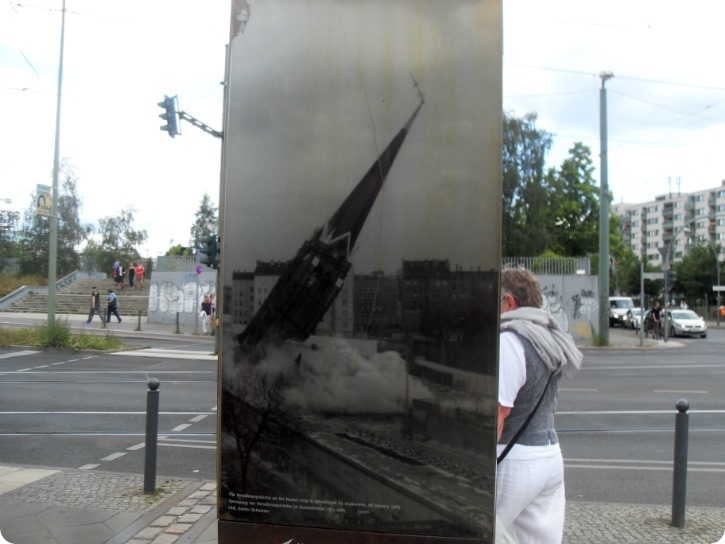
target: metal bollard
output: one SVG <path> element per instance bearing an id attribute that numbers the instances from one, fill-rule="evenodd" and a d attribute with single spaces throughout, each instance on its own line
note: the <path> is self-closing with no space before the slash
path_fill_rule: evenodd
<path id="1" fill-rule="evenodd" d="M 155 482 L 156 474 L 157 456 L 158 423 L 159 401 L 159 394 L 158 389 L 160 385 L 159 379 L 151 378 L 148 382 L 146 425 L 145 454 L 144 481 L 144 493 L 149 494 L 154 492 L 156 487 Z"/>
<path id="2" fill-rule="evenodd" d="M 679 399 L 676 404 L 678 411 L 676 415 L 675 430 L 674 460 L 673 481 L 672 514 L 671 526 L 679 528 L 684 527 L 685 521 L 686 494 L 687 476 L 688 448 L 689 416 L 686 412 L 689 408 L 689 402 L 685 399 Z"/>
<path id="3" fill-rule="evenodd" d="M 176 312 L 176 327 L 175 334 L 181 334 L 180 328 L 179 317 L 179 312 Z"/>
<path id="4" fill-rule="evenodd" d="M 138 314 L 137 327 L 135 330 L 140 332 L 141 330 L 141 321 L 142 311 L 140 310 L 138 310 Z"/>

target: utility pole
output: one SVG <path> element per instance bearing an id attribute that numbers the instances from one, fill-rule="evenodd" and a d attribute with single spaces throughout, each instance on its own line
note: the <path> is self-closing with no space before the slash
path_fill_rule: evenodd
<path id="1" fill-rule="evenodd" d="M 605 82 L 615 76 L 610 72 L 601 72 L 600 107 L 600 195 L 599 248 L 599 331 L 600 339 L 603 345 L 609 345 L 609 217 L 608 162 L 607 135 L 607 106 Z"/>
<path id="2" fill-rule="evenodd" d="M 57 278 L 57 245 L 58 223 L 58 185 L 59 175 L 60 133 L 62 82 L 64 51 L 64 37 L 66 4 L 65 0 L 63 0 L 62 9 L 60 43 L 60 50 L 57 91 L 56 120 L 52 186 L 51 199 L 51 214 L 49 218 L 50 225 L 48 280 L 48 325 L 51 329 L 55 323 L 56 284 Z"/>

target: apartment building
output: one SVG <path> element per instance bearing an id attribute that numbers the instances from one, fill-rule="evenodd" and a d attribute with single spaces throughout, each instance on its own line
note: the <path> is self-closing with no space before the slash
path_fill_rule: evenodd
<path id="1" fill-rule="evenodd" d="M 662 266 L 664 251 L 670 250 L 670 261 L 675 262 L 686 256 L 691 248 L 698 245 L 725 245 L 725 179 L 720 187 L 689 193 L 670 193 L 656 197 L 653 201 L 636 204 L 619 203 L 612 206 L 612 213 L 622 218 L 622 239 L 635 254 L 642 256 L 651 266 Z"/>

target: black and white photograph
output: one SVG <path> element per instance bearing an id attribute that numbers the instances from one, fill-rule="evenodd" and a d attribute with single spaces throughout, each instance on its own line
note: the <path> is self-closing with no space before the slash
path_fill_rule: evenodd
<path id="1" fill-rule="evenodd" d="M 335 0 L 233 2 L 228 68 L 222 221 L 223 285 L 221 364 L 219 515 L 221 521 L 380 533 L 491 541 L 494 529 L 498 311 L 501 214 L 501 5 L 494 1 L 335 1 Z"/>

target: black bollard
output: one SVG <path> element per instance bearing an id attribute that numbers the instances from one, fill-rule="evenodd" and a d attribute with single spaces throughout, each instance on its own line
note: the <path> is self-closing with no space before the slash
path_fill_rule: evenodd
<path id="1" fill-rule="evenodd" d="M 141 330 L 141 319 L 142 311 L 140 310 L 138 310 L 138 316 L 137 327 L 135 330 L 140 332 Z"/>
<path id="2" fill-rule="evenodd" d="M 671 526 L 679 528 L 684 527 L 685 521 L 686 494 L 687 476 L 688 448 L 689 416 L 686 412 L 689 408 L 689 402 L 685 399 L 679 399 L 676 404 L 678 411 L 676 415 L 675 430 L 674 459 L 673 482 L 672 513 L 672 517 Z"/>
<path id="3" fill-rule="evenodd" d="M 151 378 L 148 382 L 147 403 L 146 426 L 145 456 L 144 479 L 144 493 L 149 494 L 154 492 L 156 487 L 155 483 L 157 460 L 158 417 L 159 407 L 159 394 L 158 389 L 160 385 L 159 379 Z"/>

